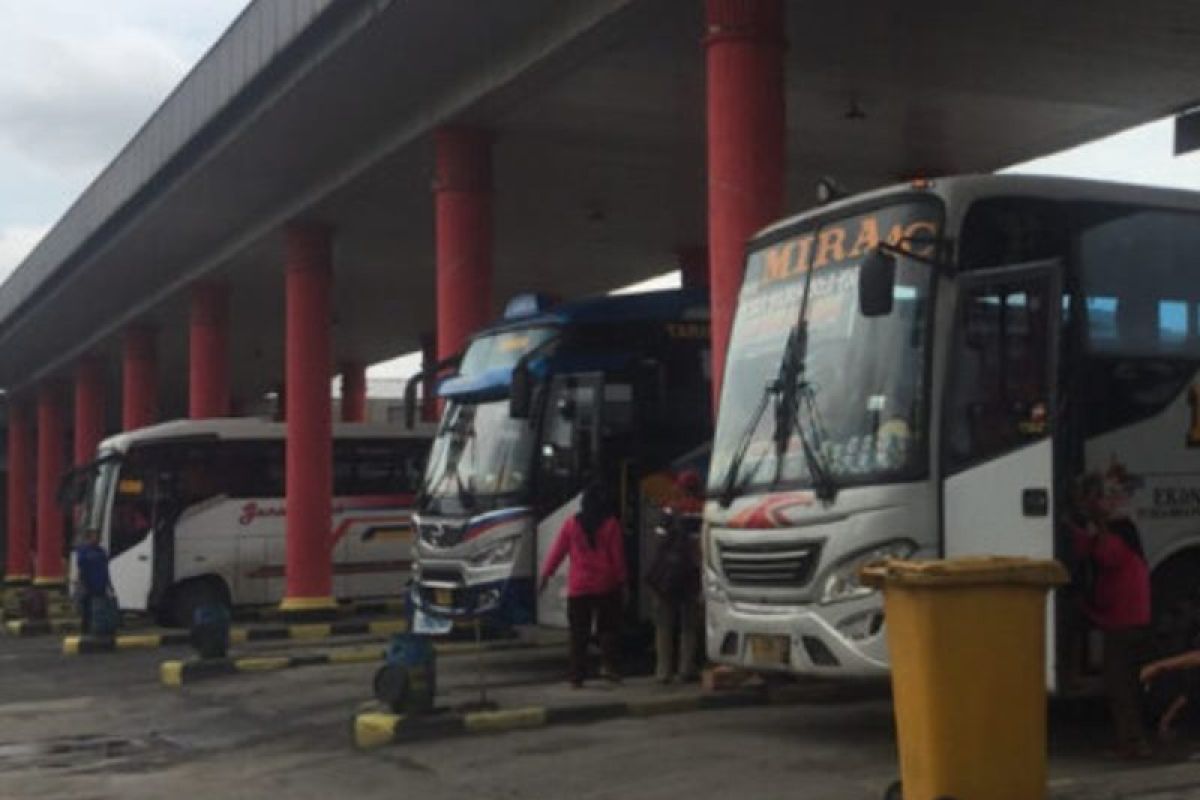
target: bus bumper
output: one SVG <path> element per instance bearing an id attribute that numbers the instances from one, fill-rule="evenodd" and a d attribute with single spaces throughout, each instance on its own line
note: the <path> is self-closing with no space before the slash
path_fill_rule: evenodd
<path id="1" fill-rule="evenodd" d="M 882 625 L 881 599 L 878 595 L 831 606 L 761 606 L 736 603 L 709 589 L 706 605 L 706 632 L 707 654 L 711 661 L 754 671 L 833 677 L 882 677 L 888 674 L 886 635 Z"/>
<path id="2" fill-rule="evenodd" d="M 418 605 L 425 611 L 435 615 L 460 619 L 481 616 L 504 625 L 520 625 L 531 624 L 534 619 L 534 587 L 532 577 L 510 577 L 479 582 L 462 581 L 451 586 L 439 580 L 431 585 L 418 579 L 415 583 Z"/>

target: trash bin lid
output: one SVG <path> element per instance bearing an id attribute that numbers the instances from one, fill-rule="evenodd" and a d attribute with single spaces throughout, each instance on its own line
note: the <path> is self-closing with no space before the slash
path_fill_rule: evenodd
<path id="1" fill-rule="evenodd" d="M 918 586 L 934 588 L 946 587 L 1021 585 L 1047 588 L 1066 584 L 1070 578 L 1065 568 L 1059 561 L 1007 556 L 969 556 L 951 559 L 920 561 L 889 559 L 866 565 L 860 571 L 860 578 L 865 584 L 877 588 L 889 586 Z"/>

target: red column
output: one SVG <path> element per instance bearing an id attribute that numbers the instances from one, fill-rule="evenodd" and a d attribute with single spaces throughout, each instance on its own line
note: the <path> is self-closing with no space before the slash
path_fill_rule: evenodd
<path id="1" fill-rule="evenodd" d="M 344 362 L 341 367 L 341 421 L 346 422 L 365 422 L 367 418 L 367 384 L 365 367 L 359 362 Z"/>
<path id="2" fill-rule="evenodd" d="M 34 470 L 32 440 L 29 410 L 25 404 L 15 400 L 10 403 L 8 413 L 7 540 L 6 583 L 11 585 L 28 583 L 32 576 L 31 554 L 32 548 L 32 517 L 30 505 L 30 488 Z"/>
<path id="3" fill-rule="evenodd" d="M 435 133 L 436 158 L 434 183 L 436 223 L 437 353 L 440 360 L 459 352 L 470 334 L 488 322 L 492 312 L 492 252 L 493 246 L 491 136 L 488 132 L 470 128 L 444 128 Z"/>
<path id="4" fill-rule="evenodd" d="M 189 415 L 192 420 L 228 416 L 230 412 L 230 388 L 228 346 L 228 286 L 213 282 L 202 282 L 194 285 L 191 292 L 189 348 Z"/>
<path id="5" fill-rule="evenodd" d="M 685 289 L 696 289 L 709 288 L 709 259 L 708 248 L 701 246 L 680 247 L 676 253 L 681 277 L 681 287 Z"/>
<path id="6" fill-rule="evenodd" d="M 784 10 L 783 0 L 707 0 L 706 20 L 709 238 L 713 353 L 713 397 L 719 399 L 730 329 L 743 268 L 745 242 L 754 232 L 783 214 L 785 178 Z"/>
<path id="7" fill-rule="evenodd" d="M 98 446 L 104 435 L 105 423 L 105 400 L 103 363 L 98 357 L 88 356 L 80 360 L 76 366 L 74 388 L 74 465 L 80 466 L 95 459 Z"/>
<path id="8" fill-rule="evenodd" d="M 127 329 L 123 338 L 122 373 L 122 430 L 129 431 L 150 425 L 157 421 L 157 357 L 154 330 L 148 327 L 140 326 Z"/>
<path id="9" fill-rule="evenodd" d="M 53 382 L 44 384 L 39 388 L 37 400 L 37 486 L 36 490 L 37 510 L 36 585 L 54 586 L 64 584 L 63 515 L 57 503 L 58 484 L 64 472 L 66 448 L 66 430 L 61 386 Z"/>
<path id="10" fill-rule="evenodd" d="M 326 226 L 310 223 L 290 225 L 286 230 L 286 416 L 287 434 L 286 457 L 286 589 L 281 608 L 286 611 L 300 612 L 333 608 L 330 538 L 332 507 L 332 431 L 330 398 L 332 243 L 332 232 Z"/>

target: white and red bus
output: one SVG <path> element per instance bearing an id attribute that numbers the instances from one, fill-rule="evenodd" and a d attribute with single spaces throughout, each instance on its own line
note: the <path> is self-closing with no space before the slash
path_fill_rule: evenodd
<path id="1" fill-rule="evenodd" d="M 112 437 L 101 442 L 96 461 L 74 474 L 79 499 L 77 529 L 96 529 L 110 554 L 112 581 L 122 610 L 150 611 L 175 624 L 188 624 L 197 605 L 216 602 L 235 607 L 279 603 L 284 593 L 285 533 L 285 424 L 255 419 L 174 420 Z M 351 423 L 334 425 L 333 510 L 330 532 L 336 597 L 357 598 L 401 594 L 409 577 L 412 545 L 411 506 L 420 483 L 431 440 L 430 433 L 372 424 Z"/>
<path id="2" fill-rule="evenodd" d="M 751 241 L 733 328 L 711 464 L 704 542 L 708 653 L 716 661 L 763 670 L 843 676 L 881 674 L 888 668 L 887 632 L 880 595 L 857 580 L 860 566 L 883 556 L 929 558 L 998 553 L 1073 561 L 1060 520 L 1069 510 L 1071 485 L 1084 472 L 1100 473 L 1125 496 L 1152 571 L 1155 628 L 1161 646 L 1176 649 L 1196 634 L 1200 611 L 1200 205 L 1198 193 L 1082 181 L 1014 176 L 966 176 L 898 186 L 839 201 L 774 224 Z M 1049 607 L 1049 685 L 1068 692 L 1091 683 L 1100 657 L 1077 609 L 1084 583 L 1055 594 Z"/>

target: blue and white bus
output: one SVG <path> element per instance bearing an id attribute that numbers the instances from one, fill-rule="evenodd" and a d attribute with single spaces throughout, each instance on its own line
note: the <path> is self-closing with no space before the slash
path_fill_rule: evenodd
<path id="1" fill-rule="evenodd" d="M 535 591 L 536 570 L 563 520 L 577 510 L 581 490 L 590 480 L 604 480 L 619 500 L 631 575 L 646 561 L 644 531 L 672 486 L 669 470 L 673 462 L 709 441 L 711 435 L 708 300 L 705 290 L 676 290 L 591 298 L 550 307 L 536 295 L 521 295 L 510 302 L 502 319 L 473 336 L 454 375 L 442 381 L 438 393 L 445 405 L 428 464 L 415 520 L 418 532 L 414 585 L 420 607 L 437 615 L 490 614 L 506 623 L 566 627 L 565 571 L 561 571 L 540 598 Z M 630 612 L 647 610 L 647 599 L 634 595 Z"/>

